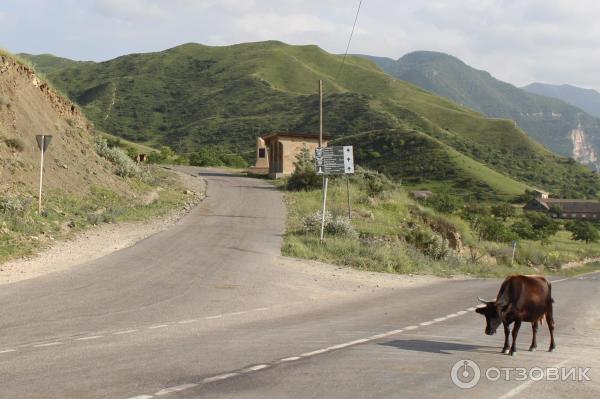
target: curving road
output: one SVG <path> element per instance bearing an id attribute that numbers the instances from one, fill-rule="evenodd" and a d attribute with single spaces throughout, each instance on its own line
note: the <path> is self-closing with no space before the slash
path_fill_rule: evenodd
<path id="1" fill-rule="evenodd" d="M 277 261 L 284 227 L 285 212 L 280 193 L 263 181 L 238 177 L 217 171 L 185 168 L 189 174 L 201 174 L 208 184 L 208 198 L 173 228 L 148 238 L 136 245 L 71 270 L 4 286 L 0 290 L 0 398 L 292 398 L 471 397 L 600 397 L 600 309 L 600 273 L 556 281 L 553 290 L 556 304 L 557 352 L 526 352 L 531 334 L 525 325 L 519 338 L 521 352 L 515 357 L 499 355 L 501 337 L 483 336 L 483 319 L 472 311 L 476 295 L 492 297 L 500 284 L 498 280 L 450 280 L 402 289 L 380 288 L 354 295 L 349 285 L 286 267 Z M 591 381 L 491 381 L 484 377 L 489 368 L 556 367 L 592 367 L 586 372 Z M 476 361 L 485 374 L 475 387 L 464 391 L 450 381 L 451 366 L 462 359 Z M 538 341 L 541 350 L 548 343 L 545 325 Z"/>

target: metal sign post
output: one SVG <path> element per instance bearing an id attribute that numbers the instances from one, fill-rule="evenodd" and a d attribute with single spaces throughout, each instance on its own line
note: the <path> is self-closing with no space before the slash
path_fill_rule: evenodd
<path id="1" fill-rule="evenodd" d="M 511 266 L 513 265 L 515 256 L 516 249 L 517 243 L 517 241 L 513 241 L 512 244 L 513 244 L 512 253 L 511 262 Z"/>
<path id="2" fill-rule="evenodd" d="M 40 166 L 39 190 L 38 203 L 38 215 L 41 215 L 42 207 L 42 196 L 43 176 L 44 154 L 48 147 L 52 139 L 52 135 L 36 135 L 36 140 L 41 153 Z"/>
<path id="3" fill-rule="evenodd" d="M 315 151 L 315 168 L 317 175 L 324 175 L 324 186 L 321 229 L 320 241 L 323 242 L 326 205 L 326 196 L 328 180 L 328 175 L 349 175 L 354 173 L 353 146 L 333 146 L 331 147 L 317 148 Z M 348 199 L 348 209 L 349 217 L 351 217 L 349 179 L 347 180 Z"/>

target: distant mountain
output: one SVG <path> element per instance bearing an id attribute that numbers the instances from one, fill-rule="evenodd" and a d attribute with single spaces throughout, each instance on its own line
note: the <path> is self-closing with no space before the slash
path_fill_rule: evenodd
<path id="1" fill-rule="evenodd" d="M 522 193 L 527 186 L 539 186 L 560 195 L 595 196 L 600 189 L 599 180 L 591 171 L 551 152 L 519 130 L 512 121 L 487 118 L 479 113 L 405 82 L 392 78 L 370 61 L 356 57 L 348 57 L 343 70 L 339 74 L 342 57 L 328 53 L 316 46 L 293 46 L 273 41 L 214 47 L 191 43 L 159 52 L 127 55 L 101 63 L 79 63 L 49 72 L 48 78 L 78 104 L 98 128 L 133 141 L 169 145 L 181 152 L 196 151 L 208 145 L 223 145 L 237 152 L 253 155 L 256 136 L 276 131 L 318 132 L 317 80 L 324 79 L 324 127 L 335 143 L 351 143 L 356 145 L 356 160 L 360 165 L 376 168 L 402 180 L 422 186 L 442 184 L 452 189 L 481 198 L 500 196 L 506 198 Z"/>
<path id="2" fill-rule="evenodd" d="M 443 96 L 491 117 L 512 119 L 522 129 L 532 137 L 545 145 L 556 153 L 573 158 L 598 170 L 600 169 L 599 155 L 600 151 L 600 120 L 576 107 L 556 99 L 533 94 L 509 84 L 496 79 L 486 71 L 478 70 L 469 66 L 457 58 L 443 53 L 427 51 L 418 51 L 406 55 L 396 61 L 388 58 L 366 56 L 389 74 L 398 78 L 415 84 L 429 91 Z"/>
<path id="3" fill-rule="evenodd" d="M 600 94 L 598 91 L 591 89 L 586 89 L 569 85 L 555 85 L 540 83 L 533 83 L 522 88 L 523 89 L 531 93 L 559 99 L 577 107 L 594 116 L 600 118 Z"/>

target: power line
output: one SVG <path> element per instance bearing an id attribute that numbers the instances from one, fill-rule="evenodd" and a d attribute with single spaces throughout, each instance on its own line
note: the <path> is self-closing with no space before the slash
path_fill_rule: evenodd
<path id="1" fill-rule="evenodd" d="M 342 63 L 337 73 L 336 78 L 339 77 L 340 74 L 344 66 L 345 62 L 349 49 L 352 38 L 354 33 L 358 18 L 361 7 L 363 0 L 359 0 L 359 2 L 352 29 L 351 32 L 347 45 L 342 61 Z"/>

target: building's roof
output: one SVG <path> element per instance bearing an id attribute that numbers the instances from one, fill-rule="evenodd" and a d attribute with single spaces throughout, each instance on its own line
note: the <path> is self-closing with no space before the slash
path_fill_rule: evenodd
<path id="1" fill-rule="evenodd" d="M 548 209 L 554 206 L 560 207 L 563 213 L 595 213 L 600 214 L 600 202 L 595 200 L 587 200 L 565 199 L 556 199 L 550 198 L 539 201 L 541 205 Z"/>
<path id="2" fill-rule="evenodd" d="M 270 139 L 276 137 L 294 137 L 312 139 L 319 139 L 319 133 L 309 132 L 274 132 L 262 137 L 264 141 L 265 140 Z M 323 134 L 323 139 L 330 140 L 330 136 L 326 134 Z"/>

